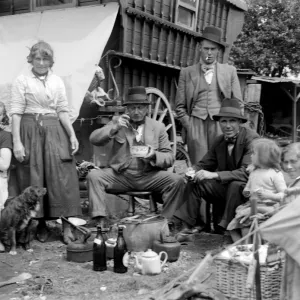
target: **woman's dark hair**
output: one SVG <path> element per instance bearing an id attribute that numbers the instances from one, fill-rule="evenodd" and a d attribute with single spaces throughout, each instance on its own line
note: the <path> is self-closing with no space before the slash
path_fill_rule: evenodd
<path id="1" fill-rule="evenodd" d="M 281 150 L 280 148 L 274 140 L 263 138 L 257 138 L 259 139 L 255 139 L 252 143 L 252 150 L 257 153 L 257 163 L 256 167 L 272 168 L 276 170 L 281 170 Z"/>
<path id="2" fill-rule="evenodd" d="M 1 123 L 3 124 L 1 125 L 9 125 L 9 118 L 7 114 L 5 104 L 2 102 L 0 102 L 0 108 L 4 109 L 3 110 L 3 118 Z"/>
<path id="3" fill-rule="evenodd" d="M 53 50 L 51 46 L 47 43 L 43 41 L 39 41 L 39 42 L 33 45 L 30 50 L 30 54 L 27 57 L 27 61 L 28 63 L 32 63 L 37 54 L 40 54 L 43 58 L 47 58 L 50 62 L 50 68 L 52 67 L 54 63 L 53 56 Z"/>

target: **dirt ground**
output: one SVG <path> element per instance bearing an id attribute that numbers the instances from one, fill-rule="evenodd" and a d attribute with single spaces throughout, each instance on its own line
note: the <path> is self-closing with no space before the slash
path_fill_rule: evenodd
<path id="1" fill-rule="evenodd" d="M 128 272 L 124 274 L 117 274 L 112 271 L 112 266 L 108 262 L 108 270 L 104 272 L 94 272 L 92 269 L 92 262 L 82 263 L 68 262 L 66 259 L 66 246 L 61 242 L 60 237 L 57 233 L 59 230 L 59 225 L 51 224 L 51 240 L 43 244 L 35 240 L 32 243 L 33 252 L 30 253 L 18 248 L 18 255 L 12 256 L 7 253 L 0 254 L 0 281 L 6 280 L 23 272 L 27 272 L 31 274 L 32 278 L 23 283 L 9 285 L 0 288 L 0 299 L 25 299 L 83 299 L 122 300 L 131 299 L 146 299 L 152 293 L 166 284 L 173 279 L 179 276 L 200 262 L 206 251 L 213 250 L 223 246 L 227 243 L 226 237 L 218 235 L 208 234 L 203 233 L 196 235 L 195 242 L 186 245 L 182 245 L 180 257 L 178 261 L 172 263 L 168 263 L 161 274 L 154 276 L 147 276 L 139 275 L 134 271 L 134 266 L 130 264 Z"/>
<path id="2" fill-rule="evenodd" d="M 16 257 L 6 253 L 0 253 L 0 281 L 7 280 L 24 272 L 30 273 L 33 277 L 22 283 L 8 285 L 0 288 L 0 300 L 22 300 L 39 299 L 43 300 L 62 299 L 66 300 L 70 299 L 91 300 L 96 299 L 107 300 L 148 299 L 153 292 L 162 287 L 175 278 L 186 272 L 199 263 L 207 251 L 215 250 L 226 245 L 230 242 L 226 236 L 202 233 L 196 235 L 195 241 L 182 246 L 180 257 L 178 261 L 165 265 L 161 274 L 154 276 L 146 276 L 138 274 L 134 266 L 134 261 L 131 259 L 127 274 L 117 274 L 113 272 L 112 261 L 108 261 L 108 270 L 104 272 L 96 272 L 92 270 L 92 262 L 82 263 L 68 262 L 66 259 L 66 247 L 61 240 L 61 225 L 54 221 L 50 221 L 48 224 L 51 234 L 50 239 L 44 244 L 37 241 L 33 240 L 31 244 L 33 252 L 27 252 L 19 248 Z"/>

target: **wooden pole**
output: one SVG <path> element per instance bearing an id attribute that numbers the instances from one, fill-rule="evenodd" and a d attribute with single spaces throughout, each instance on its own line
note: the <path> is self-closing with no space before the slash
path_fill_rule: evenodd
<path id="1" fill-rule="evenodd" d="M 255 281 L 256 291 L 256 300 L 262 300 L 261 291 L 261 284 L 260 271 L 259 252 L 258 253 L 259 245 L 259 239 L 258 237 L 259 233 L 257 233 L 253 235 L 253 244 L 254 258 L 256 261 Z M 251 211 L 252 215 L 256 215 L 257 213 L 257 198 L 255 197 L 254 196 L 252 200 L 251 198 Z M 253 219 L 254 225 L 253 229 L 256 230 L 258 227 L 258 223 L 257 219 Z"/>
<path id="2" fill-rule="evenodd" d="M 295 83 L 294 87 L 293 104 L 293 142 L 297 142 L 297 86 Z"/>
<path id="3" fill-rule="evenodd" d="M 282 85 L 280 86 L 281 88 L 288 96 L 293 102 L 292 113 L 293 124 L 292 135 L 292 142 L 297 142 L 297 102 L 299 98 L 297 96 L 297 86 L 298 85 L 294 84 L 294 88 L 293 95 L 283 86 Z"/>

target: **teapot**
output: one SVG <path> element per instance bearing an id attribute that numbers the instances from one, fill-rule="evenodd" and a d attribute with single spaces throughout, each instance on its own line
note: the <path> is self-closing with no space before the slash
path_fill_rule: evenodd
<path id="1" fill-rule="evenodd" d="M 135 259 L 136 257 L 136 267 L 140 270 L 143 275 L 152 275 L 159 274 L 161 271 L 162 266 L 167 262 L 168 256 L 166 252 L 162 251 L 158 254 L 153 251 L 149 248 L 147 251 L 143 253 L 140 259 L 141 263 L 139 261 L 136 255 Z M 165 256 L 164 260 L 161 263 L 161 255 L 164 254 Z"/>

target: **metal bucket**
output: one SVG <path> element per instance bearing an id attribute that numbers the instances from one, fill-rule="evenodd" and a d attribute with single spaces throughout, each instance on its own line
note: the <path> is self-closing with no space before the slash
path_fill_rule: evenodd
<path id="1" fill-rule="evenodd" d="M 67 246 L 67 261 L 71 261 L 81 263 L 88 262 L 93 260 L 93 243 L 91 242 L 81 244 L 71 243 Z"/>
<path id="2" fill-rule="evenodd" d="M 127 245 L 127 249 L 130 251 L 140 252 L 141 251 L 145 251 L 148 249 L 152 249 L 153 245 L 153 241 L 159 239 L 160 233 L 162 229 L 165 235 L 169 235 L 169 231 L 168 226 L 164 226 L 168 221 L 164 218 L 160 216 L 156 216 L 152 219 L 146 220 L 139 219 L 124 221 L 123 220 L 121 224 L 126 226 L 123 231 L 124 238 Z"/>

